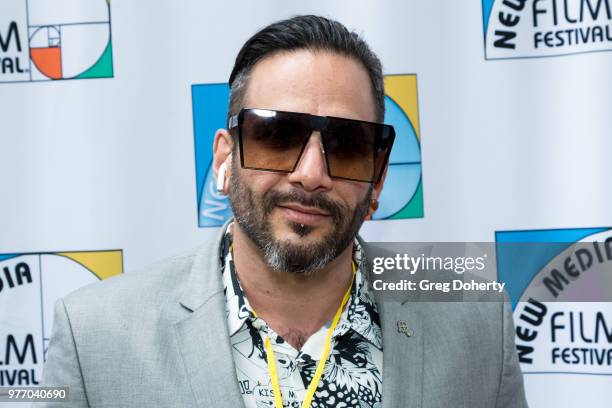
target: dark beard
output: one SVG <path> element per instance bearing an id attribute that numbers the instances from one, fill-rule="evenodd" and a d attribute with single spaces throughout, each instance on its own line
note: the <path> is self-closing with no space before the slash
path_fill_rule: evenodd
<path id="1" fill-rule="evenodd" d="M 307 193 L 302 190 L 295 189 L 285 192 L 269 190 L 260 198 L 256 198 L 253 192 L 241 178 L 237 162 L 238 157 L 233 158 L 229 194 L 235 220 L 241 228 L 262 253 L 266 262 L 273 270 L 292 273 L 311 274 L 322 269 L 343 251 L 355 237 L 369 209 L 373 187 L 371 184 L 364 199 L 358 203 L 352 214 L 347 206 L 330 199 L 324 193 Z M 293 202 L 309 207 L 319 208 L 330 215 L 333 227 L 331 232 L 325 236 L 321 242 L 305 244 L 292 244 L 274 239 L 269 220 L 269 214 L 281 202 Z M 289 226 L 300 238 L 312 233 L 313 227 L 292 222 Z"/>

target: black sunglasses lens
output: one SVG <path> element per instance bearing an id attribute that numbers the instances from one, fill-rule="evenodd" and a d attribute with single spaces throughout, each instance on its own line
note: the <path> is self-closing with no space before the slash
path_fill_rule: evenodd
<path id="1" fill-rule="evenodd" d="M 324 136 L 324 143 L 331 176 L 367 182 L 372 182 L 376 181 L 384 165 L 390 146 L 381 143 L 386 127 L 378 124 L 330 118 Z"/>
<path id="2" fill-rule="evenodd" d="M 308 118 L 304 115 L 257 109 L 244 110 L 240 127 L 240 135 L 242 144 L 243 164 L 246 168 L 292 172 L 310 133 Z"/>

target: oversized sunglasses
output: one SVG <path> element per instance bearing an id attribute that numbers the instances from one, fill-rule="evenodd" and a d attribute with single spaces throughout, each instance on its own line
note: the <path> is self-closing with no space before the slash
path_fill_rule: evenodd
<path id="1" fill-rule="evenodd" d="M 319 116 L 303 113 L 258 109 L 244 109 L 229 119 L 228 127 L 230 131 L 237 128 L 242 168 L 290 173 L 294 171 L 313 131 L 319 131 L 329 176 L 335 178 L 371 183 L 380 181 L 390 154 L 395 135 L 393 126 L 371 122 L 326 116 Z"/>

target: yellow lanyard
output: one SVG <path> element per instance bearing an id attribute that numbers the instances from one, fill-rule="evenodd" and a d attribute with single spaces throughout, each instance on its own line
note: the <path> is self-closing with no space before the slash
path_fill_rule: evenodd
<path id="1" fill-rule="evenodd" d="M 326 361 L 330 353 L 332 335 L 335 328 L 338 323 L 344 308 L 349 298 L 356 271 L 356 267 L 354 262 L 352 262 L 352 277 L 351 282 L 344 296 L 341 304 L 336 313 L 328 330 L 323 352 L 313 377 L 307 389 L 301 408 L 309 408 L 323 372 Z M 266 336 L 265 345 L 268 367 L 273 389 L 275 404 L 275 408 L 283 408 L 282 398 L 274 354 L 270 341 L 269 336 Z M 257 316 L 254 311 L 253 314 Z"/>

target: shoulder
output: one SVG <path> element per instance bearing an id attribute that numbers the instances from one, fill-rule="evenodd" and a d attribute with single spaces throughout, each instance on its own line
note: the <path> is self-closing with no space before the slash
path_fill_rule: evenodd
<path id="1" fill-rule="evenodd" d="M 126 315 L 129 310 L 138 309 L 138 311 L 159 309 L 167 300 L 178 298 L 189 275 L 196 257 L 203 248 L 199 247 L 156 263 L 136 271 L 122 274 L 88 285 L 69 294 L 62 299 L 67 312 L 71 318 L 86 317 L 91 321 L 97 316 L 102 320 L 111 315 Z"/>

